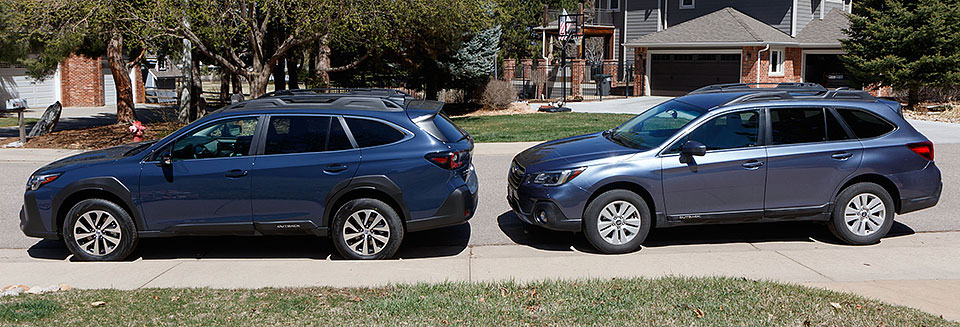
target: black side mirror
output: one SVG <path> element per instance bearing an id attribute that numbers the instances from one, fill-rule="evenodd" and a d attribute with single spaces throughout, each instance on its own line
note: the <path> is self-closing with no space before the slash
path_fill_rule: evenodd
<path id="1" fill-rule="evenodd" d="M 168 153 L 163 153 L 159 158 L 159 164 L 157 165 L 164 166 L 171 166 L 172 164 L 172 158 L 170 154 Z"/>
<path id="2" fill-rule="evenodd" d="M 688 163 L 692 162 L 692 156 L 704 156 L 706 152 L 706 145 L 696 141 L 688 141 L 682 145 L 680 159 L 681 163 Z"/>

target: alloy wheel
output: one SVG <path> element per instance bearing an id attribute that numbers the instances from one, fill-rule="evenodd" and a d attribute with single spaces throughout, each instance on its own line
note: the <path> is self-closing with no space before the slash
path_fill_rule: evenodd
<path id="1" fill-rule="evenodd" d="M 369 209 L 363 209 L 355 212 L 348 217 L 343 225 L 342 236 L 344 241 L 348 248 L 359 255 L 368 256 L 374 255 L 380 252 L 388 243 L 390 239 L 390 228 L 385 217 L 375 210 Z"/>
<path id="2" fill-rule="evenodd" d="M 876 195 L 869 193 L 862 193 L 853 197 L 846 206 L 844 212 L 844 222 L 848 229 L 856 235 L 863 236 L 871 235 L 879 230 L 883 224 L 886 216 L 886 209 L 882 200 Z"/>
<path id="3" fill-rule="evenodd" d="M 601 211 L 597 221 L 597 226 L 599 233 L 603 240 L 611 244 L 618 245 L 624 244 L 629 242 L 636 237 L 640 230 L 641 224 L 641 219 L 640 214 L 634 205 L 626 201 L 613 201 L 605 206 Z"/>
<path id="4" fill-rule="evenodd" d="M 73 237 L 77 245 L 85 252 L 91 255 L 98 256 L 104 256 L 111 253 L 116 250 L 120 243 L 122 238 L 122 232 L 118 221 L 110 213 L 100 210 L 91 210 L 81 215 L 73 226 Z"/>

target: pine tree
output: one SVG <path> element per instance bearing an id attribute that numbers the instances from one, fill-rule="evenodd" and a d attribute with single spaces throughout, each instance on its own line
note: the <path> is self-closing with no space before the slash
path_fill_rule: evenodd
<path id="1" fill-rule="evenodd" d="M 943 88 L 960 86 L 960 2 L 953 0 L 921 0 L 917 1 L 873 0 L 870 4 L 857 10 L 858 14 L 850 15 L 849 39 L 842 41 L 843 49 L 847 54 L 842 58 L 855 79 L 864 84 L 881 84 L 908 91 L 908 107 L 914 107 L 919 100 L 919 91 L 925 87 Z"/>
<path id="2" fill-rule="evenodd" d="M 500 49 L 499 45 L 501 34 L 501 28 L 497 26 L 492 28 L 482 31 L 469 40 L 463 43 L 459 48 L 445 64 L 451 75 L 453 84 L 458 88 L 469 89 L 485 84 L 486 82 L 494 73 L 497 61 L 497 55 Z"/>

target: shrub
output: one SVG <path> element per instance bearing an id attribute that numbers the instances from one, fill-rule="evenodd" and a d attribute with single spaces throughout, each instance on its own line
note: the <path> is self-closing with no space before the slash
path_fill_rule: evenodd
<path id="1" fill-rule="evenodd" d="M 515 89 L 509 82 L 495 79 L 491 79 L 485 87 L 480 99 L 480 103 L 486 109 L 505 109 L 517 99 L 517 93 Z"/>

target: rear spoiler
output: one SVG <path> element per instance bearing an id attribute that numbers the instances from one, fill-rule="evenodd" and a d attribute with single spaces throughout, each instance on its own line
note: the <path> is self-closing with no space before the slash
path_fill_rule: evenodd
<path id="1" fill-rule="evenodd" d="M 883 99 L 878 99 L 878 102 L 884 104 L 889 107 L 896 112 L 901 116 L 903 116 L 902 107 L 900 103 L 899 102 Z"/>
<path id="2" fill-rule="evenodd" d="M 408 117 L 414 122 L 431 119 L 437 115 L 443 109 L 444 102 L 432 100 L 408 100 L 405 107 Z"/>

